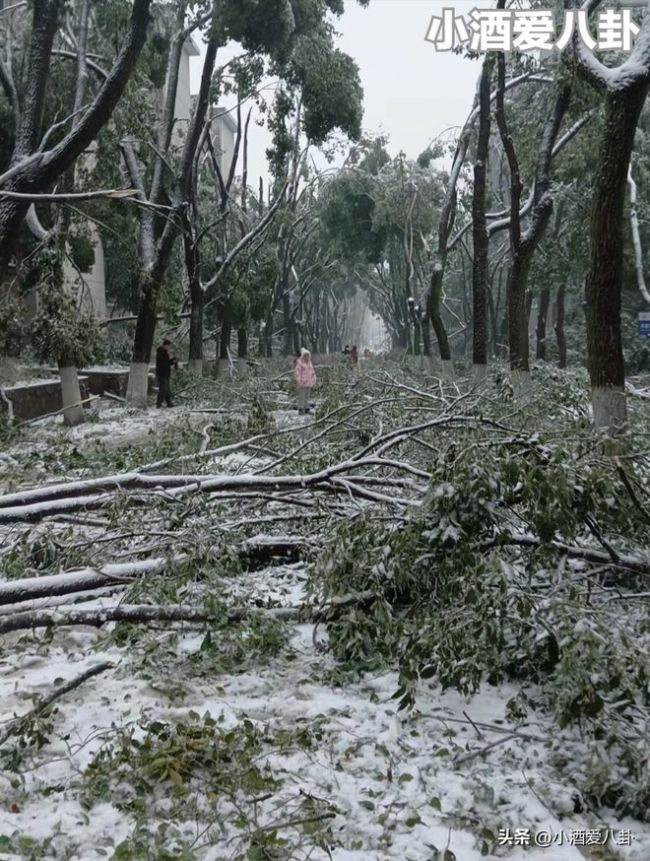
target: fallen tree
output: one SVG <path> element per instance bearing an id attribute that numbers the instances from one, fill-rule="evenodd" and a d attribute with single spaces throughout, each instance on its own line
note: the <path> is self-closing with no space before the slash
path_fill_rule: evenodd
<path id="1" fill-rule="evenodd" d="M 174 568 L 191 558 L 188 554 L 177 554 L 170 557 L 160 557 L 126 563 L 109 563 L 100 567 L 90 567 L 43 576 L 22 578 L 0 582 L 0 608 L 26 601 L 88 592 L 112 586 L 127 585 L 138 578 L 161 573 L 167 568 Z M 248 569 L 271 564 L 276 560 L 295 562 L 314 549 L 315 542 L 299 536 L 262 536 L 246 540 L 239 546 L 239 556 Z"/>
<path id="2" fill-rule="evenodd" d="M 53 633 L 53 650 L 67 642 L 66 631 L 86 640 L 90 624 L 124 656 L 120 676 L 136 671 L 173 693 L 182 673 L 212 685 L 215 673 L 256 669 L 257 654 L 276 659 L 293 646 L 293 625 L 325 623 L 330 654 L 353 668 L 401 672 L 398 707 L 406 707 L 422 694 L 422 678 L 469 694 L 481 684 L 506 681 L 513 690 L 513 706 L 534 714 L 533 698 L 563 723 L 579 722 L 580 752 L 572 748 L 569 781 L 594 797 L 604 791 L 613 808 L 637 815 L 648 798 L 642 759 L 647 705 L 638 698 L 650 671 L 644 642 L 648 602 L 647 499 L 649 467 L 642 414 L 648 401 L 639 397 L 635 417 L 637 432 L 613 453 L 585 424 L 587 402 L 580 379 L 539 368 L 534 371 L 527 407 L 508 399 L 508 387 L 489 373 L 479 393 L 463 380 L 431 385 L 417 369 L 384 376 L 379 365 L 350 385 L 339 378 L 321 383 L 324 400 L 313 425 L 254 434 L 257 427 L 274 427 L 271 421 L 249 424 L 247 445 L 274 448 L 270 457 L 211 462 L 210 435 L 184 429 L 144 452 L 65 460 L 71 441 L 61 445 L 60 475 L 94 476 L 15 490 L 0 499 L 0 514 L 41 505 L 38 517 L 0 525 L 2 563 L 11 579 L 0 584 L 0 629 L 7 647 L 44 649 Z M 314 545 L 309 567 L 239 577 L 243 570 L 278 558 L 301 561 Z M 259 397 L 267 419 L 273 408 L 268 381 L 243 383 L 246 405 Z M 228 426 L 214 457 L 243 449 Z M 623 790 L 605 768 L 615 747 L 621 769 Z M 91 586 L 120 591 L 97 602 L 95 593 L 67 591 Z M 220 392 L 228 409 L 242 413 L 239 393 Z M 563 753 L 570 726 L 550 740 Z M 34 483 L 33 458 L 17 481 Z M 575 772 L 585 766 L 584 745 L 595 765 L 593 773 Z M 100 497 L 100 514 L 87 514 L 84 505 Z M 34 594 L 39 602 L 60 600 L 59 607 L 29 605 Z M 50 516 L 47 509 L 70 504 L 70 512 Z M 482 752 L 461 750 L 460 765 Z M 60 599 L 43 594 L 60 586 L 66 590 Z"/>
<path id="3" fill-rule="evenodd" d="M 171 560 L 159 558 L 130 563 L 108 564 L 98 569 L 88 568 L 56 574 L 5 581 L 0 583 L 0 606 L 14 604 L 23 601 L 90 591 L 107 586 L 131 583 L 135 577 L 160 573 Z M 185 557 L 175 557 L 179 560 Z"/>
<path id="4" fill-rule="evenodd" d="M 414 468 L 408 464 L 377 457 L 368 457 L 345 461 L 310 475 L 267 476 L 263 475 L 146 475 L 138 473 L 128 473 L 79 482 L 69 482 L 0 496 L 0 523 L 34 522 L 49 516 L 81 510 L 96 510 L 110 505 L 117 492 L 135 491 L 149 495 L 165 496 L 171 500 L 190 493 L 223 494 L 259 492 L 313 491 L 340 494 L 401 506 L 414 504 L 414 499 L 385 495 L 366 489 L 362 485 L 375 483 L 371 476 L 359 475 L 344 480 L 341 476 L 353 470 L 377 466 L 404 472 L 413 472 Z M 407 487 L 420 495 L 426 488 L 410 481 Z M 383 483 L 390 487 L 392 480 L 386 479 Z M 418 474 L 423 477 L 427 474 L 419 470 Z"/>
<path id="5" fill-rule="evenodd" d="M 153 622 L 185 622 L 195 624 L 218 622 L 236 623 L 258 615 L 278 621 L 293 622 L 318 622 L 330 619 L 350 606 L 366 604 L 374 600 L 373 592 L 368 591 L 333 598 L 321 607 L 300 606 L 263 608 L 251 607 L 235 607 L 227 609 L 221 617 L 204 608 L 181 605 L 121 605 L 109 608 L 93 609 L 63 607 L 50 610 L 24 611 L 4 619 L 0 617 L 0 635 L 20 630 L 79 625 L 101 627 L 110 622 L 144 623 Z"/>

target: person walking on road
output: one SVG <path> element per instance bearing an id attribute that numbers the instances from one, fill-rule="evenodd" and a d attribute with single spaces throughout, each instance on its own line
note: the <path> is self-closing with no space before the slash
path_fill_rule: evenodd
<path id="1" fill-rule="evenodd" d="M 172 367 L 178 368 L 178 361 L 172 354 L 172 345 L 170 340 L 164 340 L 157 350 L 156 357 L 156 375 L 158 388 L 157 407 L 161 408 L 164 402 L 167 407 L 173 407 L 170 384 L 171 372 Z"/>
<path id="2" fill-rule="evenodd" d="M 316 374 L 311 359 L 311 354 L 307 349 L 301 348 L 300 357 L 295 363 L 294 368 L 294 380 L 296 384 L 297 393 L 298 409 L 298 414 L 307 414 L 310 412 L 309 405 L 309 398 L 311 391 L 316 384 Z"/>
<path id="3" fill-rule="evenodd" d="M 354 373 L 358 373 L 359 363 L 359 353 L 357 345 L 353 345 L 350 354 L 350 364 L 352 369 Z"/>

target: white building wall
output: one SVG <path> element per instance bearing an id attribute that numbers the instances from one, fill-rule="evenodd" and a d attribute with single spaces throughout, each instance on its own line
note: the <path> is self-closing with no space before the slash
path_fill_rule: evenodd
<path id="1" fill-rule="evenodd" d="M 201 55 L 196 43 L 189 37 L 184 44 L 180 61 L 174 113 L 175 120 L 172 138 L 172 147 L 180 148 L 183 144 L 192 112 L 192 99 L 190 89 L 190 58 Z"/>
<path id="2" fill-rule="evenodd" d="M 191 106 L 189 76 L 189 60 L 190 56 L 187 44 L 183 49 L 179 66 L 178 84 L 175 105 L 175 117 L 177 121 L 188 121 L 191 113 Z"/>
<path id="3" fill-rule="evenodd" d="M 106 319 L 105 269 L 104 251 L 98 229 L 94 222 L 88 221 L 85 226 L 85 232 L 93 246 L 94 262 L 89 272 L 80 274 L 68 259 L 64 264 L 64 282 L 66 286 L 79 300 L 84 311 L 91 313 L 99 320 Z M 92 144 L 77 162 L 77 168 L 92 171 L 95 165 L 96 158 L 95 154 L 96 144 Z"/>
<path id="4" fill-rule="evenodd" d="M 83 309 L 92 313 L 100 320 L 105 319 L 107 315 L 105 288 L 105 261 L 103 247 L 98 229 L 93 222 L 88 222 L 86 229 L 93 244 L 95 260 L 90 272 L 81 274 L 67 261 L 64 268 L 65 283 L 79 296 Z M 192 108 L 190 89 L 190 57 L 199 56 L 200 52 L 193 40 L 188 39 L 184 46 L 179 66 L 179 74 L 175 105 L 175 121 L 171 147 L 181 147 L 184 141 Z M 85 169 L 92 169 L 94 158 L 92 147 L 83 157 Z"/>
<path id="5" fill-rule="evenodd" d="M 237 130 L 237 125 L 230 113 L 219 107 L 213 109 L 217 117 L 212 124 L 214 144 L 220 169 L 225 179 L 229 174 L 234 156 L 235 143 Z"/>
<path id="6" fill-rule="evenodd" d="M 84 311 L 91 313 L 99 320 L 105 319 L 107 315 L 105 288 L 105 264 L 103 246 L 96 225 L 90 221 L 85 228 L 93 245 L 94 262 L 89 272 L 80 274 L 68 259 L 64 265 L 64 278 L 66 286 L 77 295 Z"/>

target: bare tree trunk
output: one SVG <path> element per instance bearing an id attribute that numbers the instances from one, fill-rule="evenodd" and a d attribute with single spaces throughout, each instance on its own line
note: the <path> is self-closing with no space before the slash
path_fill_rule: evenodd
<path id="1" fill-rule="evenodd" d="M 444 277 L 447 258 L 449 250 L 449 239 L 455 219 L 457 200 L 456 186 L 469 146 L 471 130 L 471 123 L 467 122 L 462 131 L 456 150 L 439 222 L 437 256 L 435 260 L 426 300 L 426 313 L 432 324 L 437 341 L 443 367 L 453 372 L 448 338 L 440 312 Z"/>
<path id="2" fill-rule="evenodd" d="M 424 356 L 430 359 L 432 355 L 431 333 L 430 328 L 430 321 L 428 315 L 422 312 L 420 320 L 420 326 L 422 338 L 422 347 Z"/>
<path id="3" fill-rule="evenodd" d="M 550 304 L 550 287 L 543 287 L 540 292 L 539 305 L 537 320 L 536 337 L 537 341 L 536 346 L 536 358 L 539 360 L 546 360 L 547 353 L 546 338 L 548 312 Z"/>
<path id="4" fill-rule="evenodd" d="M 128 403 L 139 408 L 146 408 L 147 402 L 149 365 L 156 325 L 155 288 L 151 275 L 145 272 L 140 272 L 140 309 L 137 317 L 130 371 L 126 396 Z"/>
<path id="5" fill-rule="evenodd" d="M 203 372 L 203 360 L 204 358 L 203 351 L 204 313 L 204 296 L 203 292 L 199 286 L 194 285 L 191 295 L 188 368 L 191 373 L 197 376 L 201 376 Z"/>
<path id="6" fill-rule="evenodd" d="M 559 366 L 562 370 L 567 367 L 567 350 L 565 330 L 565 297 L 566 287 L 563 281 L 558 289 L 556 296 L 555 313 L 555 330 L 557 342 L 559 358 Z"/>
<path id="7" fill-rule="evenodd" d="M 264 354 L 268 359 L 272 358 L 273 352 L 274 317 L 272 309 L 268 314 L 264 331 Z"/>
<path id="8" fill-rule="evenodd" d="M 627 419 L 625 395 L 625 373 L 621 329 L 621 297 L 623 282 L 623 223 L 627 178 L 638 120 L 646 99 L 648 87 L 644 81 L 625 88 L 608 90 L 605 97 L 605 117 L 594 191 L 591 227 L 591 257 L 589 274 L 586 282 L 587 338 L 595 426 L 611 429 L 624 425 Z"/>
<path id="9" fill-rule="evenodd" d="M 489 240 L 486 218 L 486 202 L 487 168 L 491 123 L 490 108 L 490 90 L 493 65 L 494 61 L 492 55 L 487 54 L 483 62 L 479 88 L 479 130 L 474 175 L 473 201 L 472 207 L 473 243 L 474 252 L 473 257 L 472 291 L 473 301 L 473 364 L 478 370 L 479 375 L 484 375 L 487 364 L 487 291 Z"/>
<path id="10" fill-rule="evenodd" d="M 284 355 L 287 356 L 294 354 L 295 350 L 293 326 L 293 318 L 291 312 L 291 306 L 286 283 L 282 288 L 282 316 L 284 331 Z"/>
<path id="11" fill-rule="evenodd" d="M 531 317 L 534 298 L 531 291 L 527 290 L 526 295 L 526 320 L 528 330 L 530 327 L 530 321 Z"/>
<path id="12" fill-rule="evenodd" d="M 140 239 L 141 251 L 145 251 L 140 274 L 140 300 L 127 393 L 127 401 L 134 406 L 146 406 L 145 370 L 148 366 L 154 341 L 156 322 L 156 308 L 158 295 L 165 278 L 179 229 L 180 217 L 192 195 L 193 169 L 196 152 L 200 142 L 209 104 L 212 80 L 217 55 L 218 39 L 217 34 L 212 34 L 205 55 L 199 92 L 184 143 L 179 172 L 173 195 L 173 211 L 165 222 L 161 235 L 154 244 L 152 235 Z M 142 179 L 137 176 L 138 171 L 128 153 L 128 148 L 122 147 L 132 179 L 144 197 Z M 141 215 L 141 224 L 146 224 L 146 218 Z M 147 233 L 151 234 L 150 222 Z"/>
<path id="13" fill-rule="evenodd" d="M 637 185 L 633 177 L 632 168 L 631 162 L 628 174 L 628 183 L 630 190 L 630 219 L 632 236 L 635 255 L 635 265 L 639 290 L 645 302 L 650 306 L 650 295 L 645 280 L 643 251 L 640 232 L 637 205 Z"/>
<path id="14" fill-rule="evenodd" d="M 551 191 L 550 169 L 556 140 L 569 103 L 571 91 L 569 86 L 561 86 L 549 117 L 544 125 L 538 147 L 530 224 L 523 232 L 521 227 L 520 204 L 522 187 L 519 164 L 512 139 L 509 133 L 505 113 L 504 95 L 506 87 L 505 78 L 505 57 L 501 52 L 498 57 L 498 83 L 496 116 L 501 138 L 508 161 L 510 173 L 510 234 L 512 262 L 507 281 L 508 335 L 511 372 L 524 377 L 529 371 L 529 317 L 530 309 L 527 303 L 528 278 L 534 255 L 548 224 L 553 211 L 553 199 Z"/>
<path id="15" fill-rule="evenodd" d="M 78 376 L 78 372 L 76 366 L 63 366 L 59 363 L 59 371 L 61 382 L 63 414 L 64 424 L 68 426 L 75 426 L 84 423 L 85 417 L 83 406 L 81 404 L 81 395 Z"/>
<path id="16" fill-rule="evenodd" d="M 247 357 L 248 359 L 248 331 L 245 325 L 238 328 L 237 337 L 238 335 L 238 356 L 237 373 L 240 378 L 245 378 L 247 374 L 248 368 Z"/>
<path id="17" fill-rule="evenodd" d="M 502 270 L 501 262 L 493 271 L 491 280 L 488 286 L 488 292 L 487 296 L 490 327 L 490 332 L 491 354 L 495 358 L 498 354 L 498 343 L 499 339 L 498 326 L 498 306 L 500 301 Z M 494 287 L 495 277 L 498 285 L 498 294 L 496 300 L 494 293 L 495 289 Z"/>
<path id="18" fill-rule="evenodd" d="M 451 356 L 447 334 L 442 319 L 440 312 L 441 301 L 444 270 L 436 268 L 432 276 L 430 288 L 427 300 L 427 312 L 435 333 L 439 348 L 441 361 L 451 362 Z"/>
<path id="19" fill-rule="evenodd" d="M 186 231 L 184 235 L 184 245 L 186 268 L 189 283 L 190 303 L 189 350 L 189 359 L 188 368 L 191 373 L 202 376 L 204 352 L 203 348 L 204 308 L 205 296 L 200 281 L 200 274 L 194 241 L 190 232 Z"/>
<path id="20" fill-rule="evenodd" d="M 527 302 L 527 287 L 528 277 L 532 260 L 532 250 L 528 253 L 524 254 L 521 248 L 514 258 L 508 277 L 507 288 L 508 309 L 507 313 L 508 323 L 508 339 L 511 371 L 528 373 L 529 369 L 528 307 Z"/>
<path id="21" fill-rule="evenodd" d="M 40 133 L 53 44 L 58 25 L 62 0 L 43 0 L 33 5 L 32 26 L 29 50 L 26 89 L 19 117 L 13 153 L 10 166 L 14 166 L 35 151 Z M 17 200 L 1 199 L 0 204 L 0 281 L 21 222 L 29 208 L 29 202 Z M 4 186 L 4 190 L 17 191 L 34 190 L 25 188 L 18 174 Z"/>
<path id="22" fill-rule="evenodd" d="M 229 300 L 225 300 L 220 308 L 221 330 L 219 341 L 219 350 L 217 370 L 217 375 L 224 375 L 229 372 L 231 359 L 230 356 L 230 345 L 232 333 L 232 322 L 230 310 Z"/>

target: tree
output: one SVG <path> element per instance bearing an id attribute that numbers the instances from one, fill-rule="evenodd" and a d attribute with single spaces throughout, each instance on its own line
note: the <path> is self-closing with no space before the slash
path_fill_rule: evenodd
<path id="1" fill-rule="evenodd" d="M 410 161 L 402 153 L 392 160 L 387 154 L 382 139 L 365 142 L 346 167 L 326 182 L 323 191 L 322 223 L 326 233 L 325 245 L 331 246 L 362 280 L 372 310 L 380 314 L 391 336 L 395 348 L 418 354 L 423 346 L 430 355 L 429 318 L 424 312 L 426 287 L 438 262 L 431 260 L 432 239 L 437 227 L 438 214 L 443 198 L 443 177 L 432 165 L 436 152 L 423 153 L 417 162 Z"/>
<path id="2" fill-rule="evenodd" d="M 504 213 L 489 214 L 485 212 L 487 189 L 487 163 L 491 126 L 490 107 L 497 97 L 497 92 L 490 92 L 493 60 L 488 54 L 484 61 L 473 107 L 459 135 L 455 149 L 439 220 L 435 260 L 427 300 L 427 312 L 435 331 L 443 364 L 449 370 L 451 366 L 451 355 L 446 331 L 441 316 L 441 307 L 448 255 L 458 245 L 462 246 L 464 234 L 472 227 L 474 243 L 473 253 L 467 252 L 472 262 L 472 295 L 474 327 L 473 361 L 477 368 L 483 368 L 487 360 L 487 318 L 489 241 L 494 231 L 508 226 L 509 220 L 503 218 Z M 479 125 L 472 200 L 472 219 L 453 236 L 452 231 L 456 221 L 458 201 L 458 190 L 464 166 L 472 141 L 477 120 Z M 533 80 L 544 82 L 546 77 L 527 71 L 504 84 L 506 92 Z M 491 217 L 492 223 L 486 224 Z"/>
<path id="3" fill-rule="evenodd" d="M 58 363 L 61 382 L 64 424 L 73 426 L 84 422 L 84 415 L 77 372 L 77 368 L 87 362 L 92 356 L 98 333 L 93 318 L 82 310 L 73 296 L 65 288 L 63 282 L 63 259 L 60 245 L 55 238 L 41 250 L 37 264 L 44 280 L 39 291 L 39 308 L 31 327 L 32 344 L 38 357 L 43 361 L 53 360 Z"/>
<path id="4" fill-rule="evenodd" d="M 473 199 L 472 204 L 473 250 L 472 292 L 473 300 L 473 364 L 479 376 L 483 376 L 487 365 L 487 293 L 489 242 L 486 220 L 486 198 L 487 176 L 491 123 L 490 95 L 491 81 L 494 59 L 488 53 L 483 61 L 482 71 L 479 83 L 479 126 L 474 173 Z M 503 91 L 500 85 L 497 97 L 497 117 L 499 110 L 499 100 L 503 98 Z M 514 206 L 518 215 L 519 202 L 517 198 Z M 503 8 L 503 0 L 499 0 L 499 8 Z M 505 87 L 505 73 L 502 83 Z M 501 85 L 501 74 L 499 80 Z"/>
<path id="5" fill-rule="evenodd" d="M 184 7 L 179 6 L 169 54 L 164 98 L 157 136 L 158 140 L 149 192 L 145 192 L 145 178 L 131 141 L 126 140 L 121 143 L 123 158 L 132 183 L 137 190 L 142 205 L 139 210 L 139 264 L 138 281 L 140 298 L 126 400 L 137 406 L 146 406 L 148 371 L 156 324 L 156 308 L 158 298 L 170 261 L 179 229 L 179 224 L 187 207 L 191 192 L 193 166 L 196 152 L 208 111 L 212 79 L 220 40 L 215 2 L 211 8 L 211 19 L 199 91 L 183 144 L 170 195 L 172 202 L 166 206 L 168 214 L 161 228 L 158 215 L 164 199 L 163 172 L 167 165 L 167 156 L 171 145 L 180 59 L 184 42 L 190 34 L 204 19 L 195 19 L 189 26 L 185 25 Z"/>
<path id="6" fill-rule="evenodd" d="M 623 224 L 627 181 L 636 130 L 650 84 L 650 16 L 645 14 L 634 48 L 629 57 L 617 67 L 609 68 L 588 52 L 576 36 L 572 44 L 572 56 L 580 74 L 604 96 L 604 122 L 599 146 L 593 195 L 590 234 L 590 262 L 585 291 L 587 315 L 587 339 L 594 421 L 597 427 L 614 430 L 625 425 L 627 418 L 625 394 L 625 371 L 621 325 L 621 298 L 623 282 L 624 239 Z M 601 0 L 587 0 L 586 9 L 590 14 L 601 4 Z"/>
<path id="7" fill-rule="evenodd" d="M 533 256 L 552 215 L 553 207 L 553 197 L 551 188 L 550 167 L 559 130 L 569 105 L 571 90 L 569 86 L 561 83 L 548 118 L 542 128 L 537 154 L 528 226 L 522 230 L 520 213 L 522 184 L 519 162 L 512 138 L 509 133 L 505 111 L 505 56 L 500 52 L 497 59 L 498 82 L 496 118 L 510 173 L 510 210 L 509 227 L 511 254 L 511 265 L 507 282 L 508 322 L 508 338 L 511 372 L 529 372 L 529 315 L 527 305 L 527 283 Z"/>
<path id="8" fill-rule="evenodd" d="M 0 279 L 9 260 L 19 227 L 34 200 L 71 167 L 80 154 L 88 148 L 108 121 L 131 76 L 145 41 L 151 0 L 134 0 L 125 34 L 118 55 L 89 106 L 81 111 L 71 130 L 47 149 L 49 133 L 41 139 L 43 114 L 48 88 L 55 36 L 61 24 L 62 0 L 34 0 L 24 92 L 19 94 L 15 81 L 13 69 L 5 62 L 0 69 L 0 82 L 13 110 L 15 129 L 15 141 L 8 169 L 0 177 Z M 79 62 L 79 85 L 83 82 L 87 65 Z M 82 7 L 88 12 L 89 4 L 87 0 Z M 65 122 L 69 122 L 74 118 L 70 115 Z"/>
<path id="9" fill-rule="evenodd" d="M 144 185 L 144 175 L 131 142 L 122 142 L 123 156 L 133 184 L 138 188 L 142 202 L 150 205 L 140 209 L 140 300 L 127 398 L 134 405 L 146 404 L 146 381 L 156 322 L 156 304 L 177 236 L 190 215 L 194 167 L 203 135 L 209 104 L 214 95 L 212 82 L 218 48 L 234 40 L 251 56 L 270 59 L 275 71 L 292 87 L 303 90 L 305 132 L 319 143 L 335 124 L 354 135 L 359 133 L 361 92 L 356 66 L 334 49 L 331 27 L 325 20 L 328 10 L 340 13 L 343 5 L 337 0 L 266 0 L 262 3 L 227 1 L 212 3 L 201 84 L 167 203 L 164 197 L 163 173 L 168 169 L 167 157 L 171 135 L 171 126 L 178 73 L 178 52 L 170 52 L 153 178 L 148 194 Z M 225 268 L 211 278 L 204 289 L 215 289 L 234 259 L 230 254 L 224 261 Z M 340 85 L 334 94 L 327 91 L 327 72 L 335 73 Z M 182 45 L 183 26 L 179 16 L 172 45 Z M 168 205 L 164 226 L 158 229 L 160 208 Z"/>

